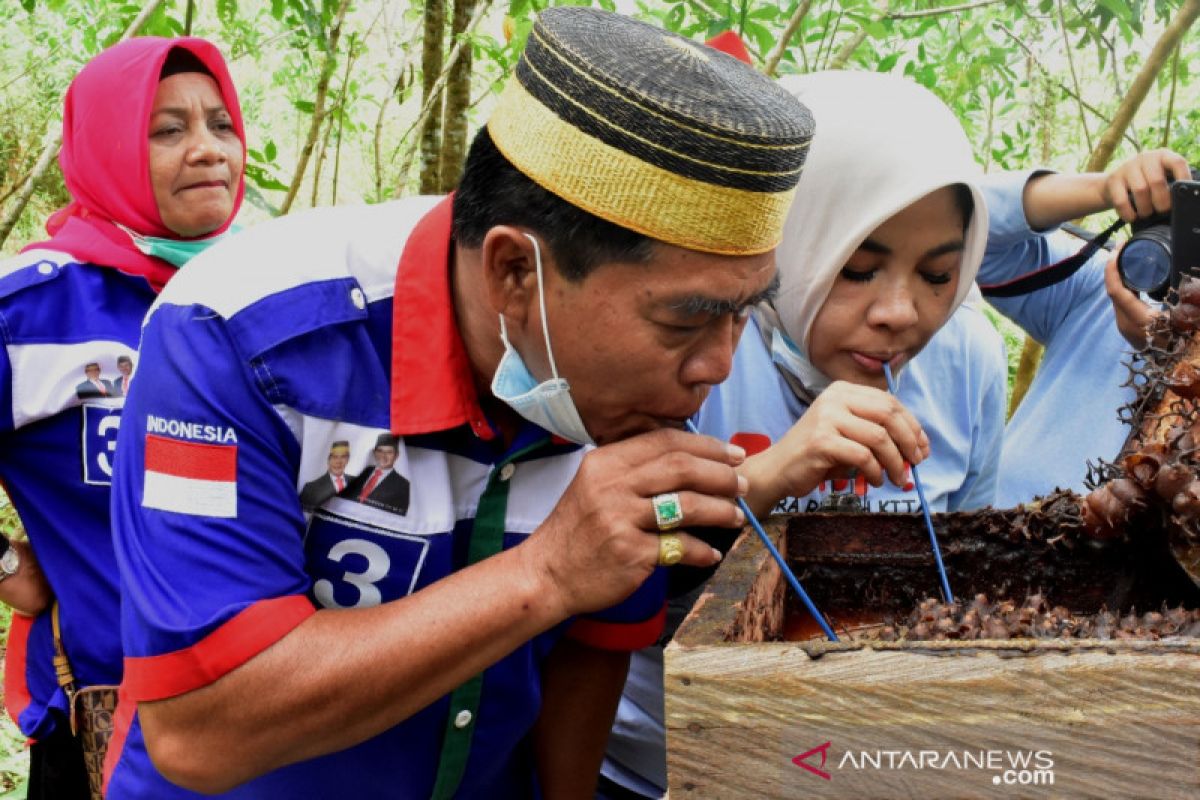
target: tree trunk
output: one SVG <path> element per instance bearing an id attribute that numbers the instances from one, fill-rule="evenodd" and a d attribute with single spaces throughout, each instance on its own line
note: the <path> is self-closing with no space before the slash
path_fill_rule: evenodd
<path id="1" fill-rule="evenodd" d="M 401 143 L 409 142 L 398 172 L 398 184 L 402 189 L 406 182 L 409 169 L 419 140 L 409 139 L 414 132 L 419 132 L 432 114 L 446 83 L 449 71 L 468 48 L 465 36 L 453 45 L 447 58 L 442 72 L 433 83 L 429 99 L 424 102 L 416 120 L 400 139 Z M 489 8 L 492 0 L 478 0 L 478 4 L 467 28 L 468 32 L 475 30 Z"/>
<path id="2" fill-rule="evenodd" d="M 325 115 L 324 108 L 329 85 L 336 62 L 338 44 L 344 19 L 352 0 L 342 0 L 335 15 L 328 40 L 326 55 L 318 82 L 312 117 L 306 142 L 302 149 L 295 173 L 286 197 L 280 209 L 280 216 L 285 215 L 289 212 L 299 190 L 310 158 L 315 147 Z"/>
<path id="3" fill-rule="evenodd" d="M 443 0 L 425 0 L 424 21 L 424 33 L 422 51 L 422 107 L 428 107 L 437 102 L 441 91 L 437 81 L 443 70 L 444 54 L 445 5 Z M 442 113 L 431 113 L 426 116 L 419 132 L 420 144 L 420 194 L 436 194 L 440 192 L 440 150 Z"/>
<path id="4" fill-rule="evenodd" d="M 446 85 L 442 132 L 442 142 L 440 158 L 439 193 L 447 193 L 455 189 L 461 174 L 467 148 L 468 128 L 467 110 L 470 104 L 472 53 L 469 45 L 464 45 L 460 56 L 450 69 Z M 468 24 L 475 10 L 476 0 L 454 0 L 451 39 L 454 43 L 466 34 Z"/>
<path id="5" fill-rule="evenodd" d="M 62 145 L 62 132 L 60 123 L 59 128 L 48 140 L 31 173 L 26 177 L 25 182 L 17 195 L 16 200 L 0 221 L 0 247 L 6 241 L 27 205 L 36 185 L 46 172 Z M 149 0 L 129 25 L 118 41 L 123 41 L 133 37 L 162 3 L 164 0 Z"/>
<path id="6" fill-rule="evenodd" d="M 1104 131 L 1086 166 L 1086 171 L 1101 171 L 1107 166 L 1122 136 L 1131 123 L 1137 111 L 1147 95 L 1158 74 L 1189 29 L 1200 15 L 1200 0 L 1184 0 L 1176 16 L 1165 29 L 1130 86 L 1128 91 L 1114 115 L 1111 125 Z"/>

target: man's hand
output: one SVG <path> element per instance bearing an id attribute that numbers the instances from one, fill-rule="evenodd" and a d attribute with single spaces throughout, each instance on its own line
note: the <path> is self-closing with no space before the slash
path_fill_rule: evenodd
<path id="1" fill-rule="evenodd" d="M 1170 212 L 1170 196 L 1168 178 L 1187 180 L 1192 176 L 1188 165 L 1183 156 L 1166 149 L 1157 149 L 1139 154 L 1124 162 L 1107 174 L 1103 185 L 1102 196 L 1107 207 L 1112 207 L 1126 223 L 1137 219 Z"/>
<path id="2" fill-rule="evenodd" d="M 1161 313 L 1154 310 L 1143 301 L 1138 295 L 1122 283 L 1117 266 L 1119 251 L 1109 261 L 1105 270 L 1105 285 L 1114 309 L 1118 329 L 1126 340 L 1137 350 L 1145 346 L 1147 337 L 1147 329 L 1152 320 Z"/>
<path id="3" fill-rule="evenodd" d="M 552 513 L 524 545 L 529 568 L 549 576 L 563 604 L 564 616 L 604 609 L 621 601 L 634 592 L 655 568 L 658 556 L 658 531 L 651 498 L 662 493 L 679 492 L 685 526 L 741 527 L 746 521 L 734 498 L 746 493 L 747 481 L 734 470 L 745 458 L 744 450 L 709 437 L 668 429 L 644 434 L 591 451 Z M 684 547 L 683 564 L 705 568 L 720 560 L 720 554 L 707 544 L 681 532 Z"/>
<path id="4" fill-rule="evenodd" d="M 757 513 L 766 513 L 781 497 L 806 495 L 825 479 L 843 477 L 856 469 L 874 486 L 882 485 L 885 474 L 896 486 L 905 484 L 906 463 L 918 464 L 929 456 L 929 440 L 916 418 L 893 396 L 876 388 L 839 381 L 828 386 L 779 442 L 748 460 L 743 470 L 749 476 L 751 489 L 750 506 Z"/>

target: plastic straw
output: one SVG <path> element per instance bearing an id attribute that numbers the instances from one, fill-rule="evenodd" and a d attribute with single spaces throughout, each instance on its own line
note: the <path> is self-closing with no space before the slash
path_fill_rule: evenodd
<path id="1" fill-rule="evenodd" d="M 944 597 L 947 603 L 953 603 L 954 599 L 948 581 L 942 557 L 929 510 L 918 471 L 917 467 L 914 463 L 911 467 L 913 479 L 915 484 L 939 574 Z M 884 361 L 883 369 L 888 388 L 893 395 L 897 395 L 897 390 L 889 364 Z"/>
<path id="2" fill-rule="evenodd" d="M 838 638 L 823 616 L 809 597 L 780 553 L 764 530 L 755 516 L 743 499 L 739 497 L 736 501 L 749 522 L 779 567 L 792 588 L 821 628 L 830 641 L 838 642 Z M 687 428 L 693 433 L 699 433 L 691 420 L 687 420 Z"/>

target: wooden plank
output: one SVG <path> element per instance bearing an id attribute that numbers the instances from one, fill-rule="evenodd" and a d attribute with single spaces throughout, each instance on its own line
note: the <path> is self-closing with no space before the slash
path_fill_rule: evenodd
<path id="1" fill-rule="evenodd" d="M 666 710 L 671 798 L 916 797 L 1013 797 L 1021 785 L 1005 785 L 1003 780 L 1053 780 L 1053 789 L 1027 785 L 1019 793 L 1026 796 L 1197 797 L 1200 786 L 1200 642 L 1178 642 L 1071 642 L 1064 653 L 1042 641 L 1021 644 L 938 642 L 919 648 L 906 645 L 833 651 L 814 659 L 801 646 L 778 643 L 684 647 L 673 643 L 666 651 Z M 826 780 L 792 763 L 792 758 L 827 742 Z M 1037 761 L 1030 759 L 1027 773 L 1003 771 L 1041 750 L 1053 773 L 1034 773 Z M 863 751 L 880 762 L 880 769 L 857 755 Z M 975 767 L 990 757 L 996 769 Z M 819 753 L 804 762 L 820 768 Z M 887 769 L 888 750 L 897 769 Z"/>
<path id="2" fill-rule="evenodd" d="M 913 797 L 1198 797 L 1200 790 L 1200 640 L 1040 640 L 897 642 L 779 642 L 786 595 L 780 576 L 757 539 L 742 536 L 665 652 L 668 765 L 672 798 Z M 870 525 L 858 515 L 840 521 L 773 518 L 767 532 L 781 545 L 787 529 L 787 551 L 821 587 L 823 559 L 853 568 L 865 558 L 874 558 Z M 1046 565 L 1050 572 L 1103 582 L 1113 558 L 1077 550 L 1063 557 L 1091 562 L 1092 567 Z M 891 542 L 901 544 L 899 566 L 913 560 L 904 554 L 918 546 L 920 535 L 900 532 Z M 802 762 L 829 775 L 828 779 L 793 763 L 793 757 L 827 744 Z M 801 548 L 792 537 L 809 534 L 789 527 L 811 526 L 816 535 Z M 1029 570 L 1055 555 L 1043 547 L 1029 561 Z M 1148 581 L 1139 573 L 1126 580 L 1128 588 Z M 1003 557 L 1024 558 L 1019 546 L 1002 552 Z M 896 515 L 886 525 L 905 526 Z"/>

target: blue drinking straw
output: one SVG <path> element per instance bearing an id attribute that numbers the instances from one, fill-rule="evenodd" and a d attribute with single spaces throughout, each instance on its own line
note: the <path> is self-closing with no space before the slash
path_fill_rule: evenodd
<path id="1" fill-rule="evenodd" d="M 917 467 L 914 463 L 911 467 L 913 478 L 917 491 L 940 577 L 942 588 L 946 603 L 954 602 L 948 581 L 939 545 L 935 534 L 922 483 L 919 476 Z M 883 362 L 883 369 L 888 388 L 893 395 L 897 395 L 897 390 L 890 367 L 887 362 Z"/>
<path id="2" fill-rule="evenodd" d="M 786 562 L 762 527 L 751 510 L 742 498 L 738 497 L 737 502 L 749 522 L 779 567 L 792 588 L 802 601 L 808 611 L 816 621 L 830 641 L 837 642 L 838 638 L 803 588 Z M 699 433 L 691 420 L 687 420 L 686 424 L 689 431 L 693 433 Z"/>

